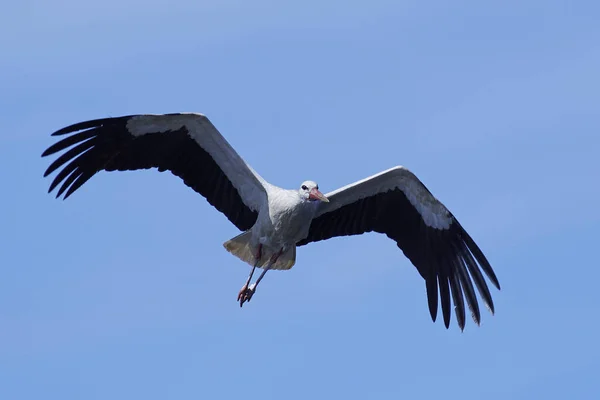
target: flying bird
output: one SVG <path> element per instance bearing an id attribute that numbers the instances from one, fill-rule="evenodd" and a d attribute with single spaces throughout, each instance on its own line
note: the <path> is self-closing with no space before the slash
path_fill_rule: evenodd
<path id="1" fill-rule="evenodd" d="M 206 116 L 198 113 L 142 114 L 91 120 L 74 124 L 56 131 L 51 136 L 65 136 L 43 152 L 42 157 L 65 151 L 48 166 L 44 176 L 59 170 L 49 187 L 49 193 L 60 185 L 56 197 L 67 198 L 99 171 L 119 171 L 157 168 L 159 172 L 169 171 L 182 179 L 185 184 L 201 195 L 242 232 L 224 243 L 225 250 L 251 266 L 251 272 L 237 296 L 240 306 L 249 301 L 268 270 L 289 270 L 295 264 L 297 247 L 335 237 L 375 232 L 384 234 L 396 243 L 424 280 L 431 318 L 435 322 L 440 302 L 445 326 L 449 327 L 453 302 L 458 326 L 463 330 L 465 325 L 465 301 L 476 325 L 480 324 L 480 311 L 473 282 L 485 306 L 493 315 L 495 306 L 482 271 L 499 291 L 500 285 L 492 267 L 479 247 L 450 211 L 441 203 L 411 171 L 401 166 L 394 167 L 325 194 L 321 192 L 317 183 L 310 180 L 301 183 L 297 189 L 284 189 L 267 182 L 242 159 Z M 260 276 L 251 284 L 256 268 L 262 269 Z"/>

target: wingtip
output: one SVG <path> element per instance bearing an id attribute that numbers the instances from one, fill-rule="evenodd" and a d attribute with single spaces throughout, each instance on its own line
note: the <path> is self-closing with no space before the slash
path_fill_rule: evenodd
<path id="1" fill-rule="evenodd" d="M 94 121 L 85 121 L 78 123 L 69 125 L 57 130 L 50 134 L 50 136 L 59 136 L 70 133 L 80 130 L 79 126 L 85 126 L 89 124 L 89 123 Z"/>
<path id="2" fill-rule="evenodd" d="M 71 127 L 72 126 L 67 126 L 67 127 L 57 130 L 50 134 L 51 137 L 59 136 L 72 132 Z"/>
<path id="3" fill-rule="evenodd" d="M 465 328 L 466 321 L 464 317 L 465 316 L 459 316 L 457 313 L 457 324 L 461 332 L 463 332 Z"/>
<path id="4" fill-rule="evenodd" d="M 490 265 L 481 264 L 481 261 L 480 264 L 481 265 L 489 280 L 492 284 L 497 290 L 501 290 L 501 287 L 498 279 L 494 271 L 492 270 Z"/>
<path id="5" fill-rule="evenodd" d="M 75 184 L 72 184 L 69 188 L 65 194 L 63 198 L 63 200 L 65 200 L 71 196 L 78 188 L 80 186 L 75 186 Z"/>
<path id="6" fill-rule="evenodd" d="M 436 311 L 432 311 L 430 308 L 430 316 L 432 320 L 433 323 L 435 323 L 437 318 L 437 309 Z"/>

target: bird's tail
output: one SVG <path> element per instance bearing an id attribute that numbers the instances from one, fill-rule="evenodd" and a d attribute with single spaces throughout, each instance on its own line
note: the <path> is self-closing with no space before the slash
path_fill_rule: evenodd
<path id="1" fill-rule="evenodd" d="M 247 263 L 252 266 L 254 265 L 254 252 L 250 243 L 251 235 L 251 231 L 247 231 L 225 242 L 223 245 L 228 252 L 237 257 L 241 260 Z"/>
<path id="2" fill-rule="evenodd" d="M 252 248 L 250 241 L 251 237 L 251 231 L 247 231 L 225 242 L 223 245 L 228 252 L 237 257 L 251 266 L 254 266 L 255 260 L 254 255 L 255 249 Z M 296 259 L 296 246 L 293 246 L 279 256 L 275 264 L 271 266 L 271 269 L 276 270 L 288 270 L 294 266 Z M 260 268 L 264 267 L 268 262 L 272 254 L 267 254 L 267 252 L 263 251 L 261 262 L 258 266 Z"/>

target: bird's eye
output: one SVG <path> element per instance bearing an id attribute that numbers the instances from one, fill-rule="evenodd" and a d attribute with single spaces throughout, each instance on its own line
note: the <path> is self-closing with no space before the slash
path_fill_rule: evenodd
<path id="1" fill-rule="evenodd" d="M 301 186 L 302 190 L 307 190 L 308 189 L 306 185 L 303 185 Z"/>

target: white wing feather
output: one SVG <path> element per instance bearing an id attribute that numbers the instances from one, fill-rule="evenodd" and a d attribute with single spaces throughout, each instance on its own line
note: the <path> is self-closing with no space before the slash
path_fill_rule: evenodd
<path id="1" fill-rule="evenodd" d="M 321 205 L 315 217 L 337 209 L 366 197 L 396 189 L 400 189 L 419 213 L 427 226 L 438 229 L 448 229 L 452 222 L 452 216 L 444 205 L 434 197 L 414 174 L 404 167 L 397 166 L 345 186 L 326 194 L 330 201 Z"/>
<path id="2" fill-rule="evenodd" d="M 132 135 L 143 135 L 151 132 L 177 130 L 185 126 L 191 136 L 216 162 L 237 190 L 245 204 L 254 211 L 258 211 L 267 201 L 265 187 L 269 184 L 242 159 L 205 115 L 197 113 L 181 113 L 177 114 L 149 115 L 151 114 L 135 116 L 128 121 L 127 128 Z"/>

